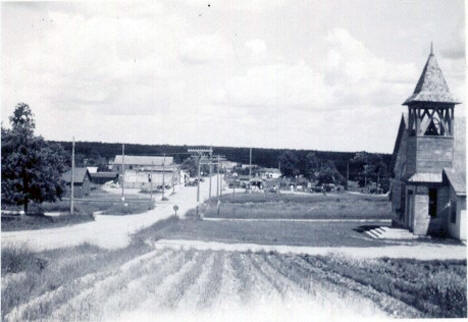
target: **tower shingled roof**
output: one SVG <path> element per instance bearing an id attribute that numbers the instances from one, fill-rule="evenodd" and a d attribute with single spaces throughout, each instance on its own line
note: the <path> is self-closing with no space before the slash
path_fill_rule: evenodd
<path id="1" fill-rule="evenodd" d="M 459 104 L 450 92 L 446 81 L 438 64 L 431 45 L 431 51 L 415 89 L 413 93 L 402 105 L 408 105 L 414 102 L 431 102 L 455 104 Z"/>

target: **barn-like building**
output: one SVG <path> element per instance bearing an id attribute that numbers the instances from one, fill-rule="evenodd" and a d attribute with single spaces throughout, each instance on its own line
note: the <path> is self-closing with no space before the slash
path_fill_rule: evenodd
<path id="1" fill-rule="evenodd" d="M 123 180 L 125 188 L 136 188 L 141 189 L 148 188 L 152 185 L 155 187 L 163 184 L 171 186 L 180 183 L 180 171 L 172 156 L 150 156 L 116 155 L 114 160 L 111 164 L 112 171 L 119 173 L 121 182 L 123 172 Z"/>
<path id="2" fill-rule="evenodd" d="M 73 173 L 74 191 L 74 197 L 81 198 L 90 194 L 90 188 L 91 178 L 89 172 L 87 169 L 88 168 L 80 167 L 75 168 Z M 66 190 L 65 191 L 65 196 L 68 197 L 71 195 L 71 183 L 72 179 L 71 170 L 69 170 L 62 174 L 62 179 L 65 183 Z"/>
<path id="3" fill-rule="evenodd" d="M 403 114 L 400 124 L 393 154 L 393 174 L 391 195 L 392 207 L 396 224 L 406 228 L 417 235 L 432 235 L 447 236 L 466 241 L 466 186 L 465 123 L 464 112 L 462 108 L 458 111 L 461 117 L 455 117 L 455 105 L 460 104 L 450 92 L 448 86 L 431 47 L 431 51 L 413 94 L 402 104 L 408 106 L 408 112 Z"/>

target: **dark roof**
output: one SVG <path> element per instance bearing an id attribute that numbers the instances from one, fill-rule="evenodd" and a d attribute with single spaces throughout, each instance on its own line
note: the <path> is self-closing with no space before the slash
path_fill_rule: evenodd
<path id="1" fill-rule="evenodd" d="M 86 176 L 90 176 L 88 171 L 87 168 L 75 168 L 74 171 L 74 183 L 83 183 L 85 179 Z M 62 174 L 62 180 L 63 180 L 67 183 L 71 183 L 71 169 Z"/>
<path id="2" fill-rule="evenodd" d="M 425 65 L 422 73 L 417 84 L 413 94 L 402 104 L 405 105 L 416 102 L 435 102 L 440 103 L 459 104 L 450 92 L 446 81 L 434 55 L 431 47 L 431 52 Z"/>
<path id="3" fill-rule="evenodd" d="M 118 173 L 114 172 L 97 172 L 93 173 L 90 173 L 90 177 L 93 178 L 108 178 L 113 179 L 117 177 L 118 175 Z"/>
<path id="4" fill-rule="evenodd" d="M 444 168 L 444 173 L 453 189 L 454 189 L 456 194 L 459 195 L 466 195 L 466 178 L 464 174 L 459 171 L 453 168 Z"/>
<path id="5" fill-rule="evenodd" d="M 395 142 L 393 151 L 390 165 L 390 169 L 393 171 L 397 157 L 401 142 L 402 139 L 405 131 L 407 127 L 406 115 L 403 112 L 401 119 L 398 131 L 396 140 Z"/>

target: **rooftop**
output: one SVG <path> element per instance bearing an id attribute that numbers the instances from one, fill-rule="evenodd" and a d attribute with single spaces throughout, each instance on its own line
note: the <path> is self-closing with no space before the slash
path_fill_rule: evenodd
<path id="1" fill-rule="evenodd" d="M 86 175 L 89 175 L 87 168 L 75 168 L 73 173 L 74 183 L 83 183 L 83 182 L 85 179 Z M 63 180 L 67 183 L 71 183 L 71 169 L 62 174 L 62 180 Z"/>
<path id="2" fill-rule="evenodd" d="M 155 165 L 162 165 L 164 161 L 164 165 L 169 165 L 173 164 L 174 161 L 172 156 L 139 156 L 125 155 L 124 158 L 124 164 L 127 165 L 139 165 L 143 166 L 144 165 L 148 166 Z M 115 159 L 114 160 L 114 164 L 122 164 L 122 155 L 116 155 Z"/>
<path id="3" fill-rule="evenodd" d="M 431 51 L 423 70 L 415 89 L 413 93 L 402 105 L 408 105 L 417 102 L 430 102 L 454 104 L 458 104 L 457 100 L 453 96 L 450 92 L 446 81 L 438 64 L 431 45 Z"/>

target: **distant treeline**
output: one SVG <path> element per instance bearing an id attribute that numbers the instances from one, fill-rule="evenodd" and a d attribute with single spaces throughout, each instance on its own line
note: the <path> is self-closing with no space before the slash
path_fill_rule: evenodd
<path id="1" fill-rule="evenodd" d="M 301 159 L 311 152 L 314 152 L 318 159 L 325 161 L 333 161 L 338 171 L 344 176 L 346 175 L 348 161 L 352 160 L 356 154 L 355 152 L 341 152 L 306 150 L 280 149 L 256 148 L 252 148 L 252 163 L 262 167 L 279 168 L 279 156 L 286 151 L 292 151 Z M 122 145 L 118 143 L 88 142 L 76 142 L 75 147 L 76 161 L 77 165 L 94 165 L 98 166 L 105 165 L 117 155 L 122 153 Z M 161 155 L 165 153 L 168 156 L 173 156 L 176 163 L 181 163 L 191 155 L 186 151 L 194 146 L 180 145 L 155 145 L 133 144 L 125 144 L 125 154 L 130 155 Z M 249 163 L 249 148 L 243 147 L 213 147 L 214 153 L 223 155 L 230 161 L 247 164 Z M 353 162 L 349 162 L 349 173 L 351 179 L 358 176 L 362 169 L 358 163 Z M 377 156 L 390 168 L 391 154 L 382 154 L 370 153 L 371 156 Z M 68 152 L 71 152 L 72 142 L 54 141 L 50 141 L 59 144 Z M 200 148 L 210 148 L 207 146 L 196 146 Z"/>

